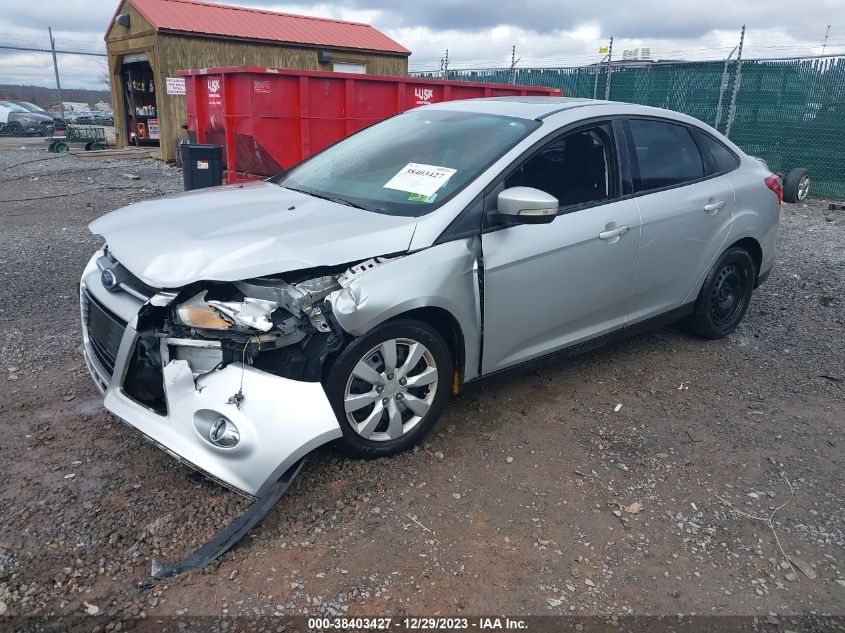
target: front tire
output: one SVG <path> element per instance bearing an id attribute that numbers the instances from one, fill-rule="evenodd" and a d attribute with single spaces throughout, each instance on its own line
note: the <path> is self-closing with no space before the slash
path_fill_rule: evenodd
<path id="1" fill-rule="evenodd" d="M 326 389 L 344 436 L 335 443 L 338 449 L 351 457 L 376 458 L 395 454 L 413 447 L 433 426 L 449 399 L 453 366 L 453 359 L 446 342 L 436 329 L 423 322 L 410 320 L 396 320 L 381 324 L 365 335 L 354 340 L 335 361 L 326 379 Z"/>
<path id="2" fill-rule="evenodd" d="M 755 266 L 750 254 L 744 248 L 732 247 L 722 254 L 713 266 L 707 276 L 696 300 L 691 321 L 692 330 L 702 338 L 713 339 L 723 338 L 734 331 L 742 319 L 749 305 L 755 280 Z"/>

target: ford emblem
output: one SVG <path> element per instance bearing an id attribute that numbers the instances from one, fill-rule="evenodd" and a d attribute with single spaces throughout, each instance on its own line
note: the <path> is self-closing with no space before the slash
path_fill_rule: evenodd
<path id="1" fill-rule="evenodd" d="M 111 269 L 106 268 L 102 270 L 101 277 L 101 283 L 107 290 L 112 291 L 118 288 L 117 278 Z"/>

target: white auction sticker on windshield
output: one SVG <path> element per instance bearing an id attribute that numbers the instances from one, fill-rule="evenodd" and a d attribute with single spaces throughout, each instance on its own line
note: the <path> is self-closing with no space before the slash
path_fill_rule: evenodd
<path id="1" fill-rule="evenodd" d="M 431 196 L 447 183 L 451 177 L 458 170 L 450 168 L 423 164 L 409 163 L 382 187 L 416 194 L 427 197 Z"/>

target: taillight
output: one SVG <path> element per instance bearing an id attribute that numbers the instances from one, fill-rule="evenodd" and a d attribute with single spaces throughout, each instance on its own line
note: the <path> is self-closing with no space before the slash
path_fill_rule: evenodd
<path id="1" fill-rule="evenodd" d="M 774 174 L 764 179 L 764 181 L 767 187 L 776 194 L 779 204 L 782 204 L 783 200 L 783 190 L 782 181 L 780 176 Z"/>

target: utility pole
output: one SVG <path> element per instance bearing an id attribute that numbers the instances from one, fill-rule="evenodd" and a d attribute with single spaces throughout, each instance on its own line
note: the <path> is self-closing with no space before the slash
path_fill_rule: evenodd
<path id="1" fill-rule="evenodd" d="M 724 93 L 726 86 L 729 62 L 734 53 L 736 52 L 738 47 L 735 46 L 725 60 L 721 80 L 719 98 L 717 106 L 715 122 L 714 123 L 714 128 L 718 130 L 718 127 L 721 121 L 723 108 L 722 105 Z"/>
<path id="2" fill-rule="evenodd" d="M 593 99 L 597 99 L 598 78 L 601 65 L 602 65 L 607 57 L 605 54 L 598 63 L 595 64 L 594 69 L 594 86 Z"/>
<path id="3" fill-rule="evenodd" d="M 745 26 L 743 23 L 737 57 L 736 70 L 726 126 L 725 136 L 729 138 L 731 129 L 735 116 L 737 96 L 741 82 L 742 72 L 742 55 L 745 31 Z"/>
<path id="4" fill-rule="evenodd" d="M 444 79 L 448 79 L 449 52 L 447 48 L 446 50 L 445 57 L 441 58 L 441 77 Z"/>
<path id="5" fill-rule="evenodd" d="M 515 56 L 515 44 L 512 47 L 512 56 L 510 69 L 509 82 L 511 84 L 515 84 L 515 67 L 517 63 L 521 60 L 521 57 L 517 59 Z"/>
<path id="6" fill-rule="evenodd" d="M 51 27 L 48 27 L 48 32 L 50 40 L 54 69 L 57 89 L 60 113 L 63 120 L 64 118 L 64 109 L 61 89 L 55 46 L 55 42 L 52 34 Z"/>
<path id="7" fill-rule="evenodd" d="M 822 57 L 825 53 L 826 47 L 828 40 L 830 30 L 831 26 L 829 23 L 827 26 L 823 44 L 822 49 Z"/>
<path id="8" fill-rule="evenodd" d="M 608 56 L 607 67 L 607 73 L 605 93 L 605 100 L 609 100 L 611 83 L 612 61 L 612 54 L 613 38 L 611 35 L 609 42 Z"/>

